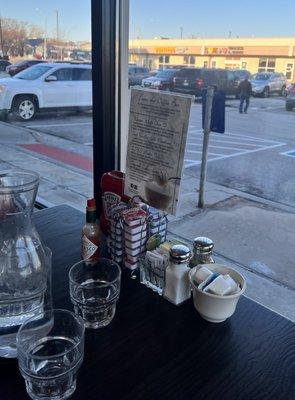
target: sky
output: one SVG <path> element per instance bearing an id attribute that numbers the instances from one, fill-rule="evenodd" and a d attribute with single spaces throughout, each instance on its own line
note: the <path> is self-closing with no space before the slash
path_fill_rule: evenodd
<path id="1" fill-rule="evenodd" d="M 13 18 L 39 25 L 43 30 L 45 26 L 45 19 L 47 16 L 48 36 L 51 37 L 56 37 L 56 15 L 55 10 L 58 10 L 59 14 L 59 21 L 61 37 L 69 40 L 80 41 L 90 41 L 91 35 L 91 19 L 90 0 L 12 0 L 0 0 L 0 10 L 2 17 L 6 17 Z"/>
<path id="2" fill-rule="evenodd" d="M 295 9 L 295 0 L 289 0 L 236 0 L 209 0 L 205 1 L 195 0 L 130 0 L 130 38 L 150 38 L 162 36 L 174 38 L 180 38 L 182 27 L 183 37 L 231 37 L 291 36 L 295 36 L 295 25 L 294 21 Z M 79 41 L 89 41 L 91 36 L 90 17 L 90 6 L 91 0 L 25 0 L 3 0 L 0 4 L 0 11 L 2 16 L 23 20 L 44 27 L 46 16 L 48 23 L 48 36 L 56 36 L 56 23 L 55 10 L 59 10 L 60 33 L 65 39 Z"/>

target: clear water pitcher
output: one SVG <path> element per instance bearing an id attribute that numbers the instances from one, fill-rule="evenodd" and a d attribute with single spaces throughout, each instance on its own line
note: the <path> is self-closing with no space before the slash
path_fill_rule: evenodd
<path id="1" fill-rule="evenodd" d="M 39 236 L 32 222 L 31 217 L 39 183 L 39 176 L 32 172 L 23 171 L 17 172 L 0 173 L 0 357 L 16 357 L 16 333 L 20 325 L 29 318 L 42 315 L 44 311 L 51 308 L 51 251 L 43 246 Z"/>

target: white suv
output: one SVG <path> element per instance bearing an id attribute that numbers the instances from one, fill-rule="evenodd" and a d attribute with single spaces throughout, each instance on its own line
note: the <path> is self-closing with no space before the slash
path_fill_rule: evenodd
<path id="1" fill-rule="evenodd" d="M 0 111 L 5 113 L 12 112 L 18 116 L 21 120 L 29 120 L 33 118 L 39 110 L 58 109 L 90 109 L 92 106 L 92 70 L 91 65 L 81 64 L 59 63 L 44 63 L 29 68 L 17 74 L 12 78 L 8 78 L 0 79 Z"/>

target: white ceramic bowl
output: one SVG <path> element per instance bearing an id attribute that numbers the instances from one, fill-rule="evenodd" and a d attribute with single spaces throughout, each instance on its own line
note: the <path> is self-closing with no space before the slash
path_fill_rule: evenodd
<path id="1" fill-rule="evenodd" d="M 189 277 L 193 292 L 193 299 L 195 308 L 205 320 L 215 323 L 219 323 L 222 322 L 231 316 L 235 311 L 237 303 L 240 297 L 244 292 L 246 288 L 246 282 L 243 276 L 232 268 L 219 264 L 210 264 L 201 266 L 205 267 L 206 267 L 212 271 L 223 274 L 229 274 L 236 282 L 240 284 L 241 290 L 235 294 L 223 296 L 216 295 L 199 290 L 194 283 L 193 277 L 195 273 L 200 267 L 198 266 L 191 269 L 189 273 Z"/>

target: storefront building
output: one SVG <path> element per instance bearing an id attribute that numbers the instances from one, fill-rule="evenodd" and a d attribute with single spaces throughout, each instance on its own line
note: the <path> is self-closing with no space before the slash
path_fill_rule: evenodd
<path id="1" fill-rule="evenodd" d="M 129 42 L 129 62 L 152 69 L 160 69 L 179 66 L 200 67 L 234 69 L 246 69 L 252 73 L 261 72 L 283 72 L 291 83 L 295 80 L 294 70 L 295 58 L 295 37 L 288 38 L 258 38 L 198 39 L 134 39 Z"/>

